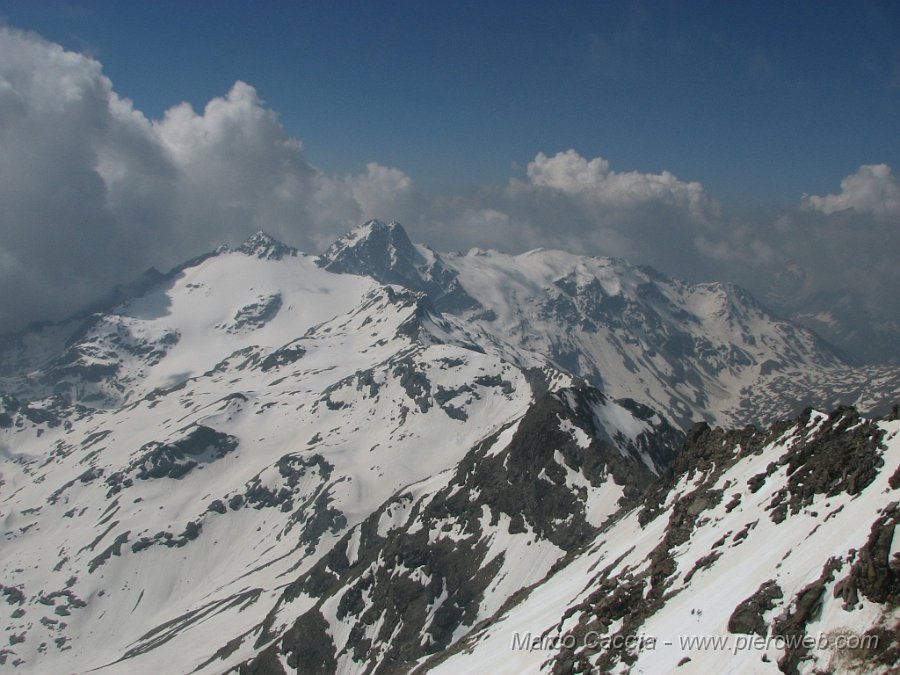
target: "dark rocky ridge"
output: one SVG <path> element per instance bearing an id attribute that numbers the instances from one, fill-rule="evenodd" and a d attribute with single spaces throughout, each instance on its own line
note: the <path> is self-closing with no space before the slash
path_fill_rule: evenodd
<path id="1" fill-rule="evenodd" d="M 664 515 L 659 507 L 678 482 L 686 477 L 698 482 L 671 506 L 665 537 L 651 555 L 652 564 L 644 572 L 620 574 L 613 579 L 606 570 L 597 576 L 598 589 L 582 608 L 595 618 L 577 627 L 581 634 L 607 626 L 616 620 L 624 621 L 618 635 L 636 637 L 647 619 L 680 590 L 668 591 L 676 568 L 670 550 L 687 539 L 704 514 L 722 501 L 722 494 L 709 488 L 740 457 L 761 452 L 764 446 L 796 428 L 802 436 L 776 463 L 788 468 L 789 488 L 776 494 L 773 508 L 785 507 L 779 523 L 797 513 L 801 504 L 809 504 L 813 495 L 853 494 L 870 482 L 881 463 L 878 452 L 884 433 L 869 420 L 861 420 L 854 409 L 840 408 L 817 423 L 810 410 L 791 422 L 778 423 L 763 431 L 751 427 L 742 431 L 726 431 L 698 423 L 687 435 L 682 450 L 645 497 L 641 515 L 642 524 Z M 768 622 L 764 617 L 784 596 L 773 580 L 765 581 L 755 593 L 735 607 L 728 621 L 729 632 L 766 635 L 771 625 L 772 635 L 803 637 L 807 624 L 817 616 L 819 600 L 843 564 L 834 558 L 825 563 L 820 578 L 786 601 L 781 615 Z M 900 560 L 888 561 L 887 547 L 898 513 L 895 505 L 873 527 L 869 542 L 850 575 L 834 589 L 852 600 L 860 574 L 870 592 L 888 607 L 897 606 L 897 589 Z M 578 672 L 598 665 L 601 671 L 633 662 L 634 656 L 622 651 L 572 650 L 562 649 L 555 658 L 554 673 Z M 807 652 L 801 648 L 788 648 L 778 666 L 783 672 L 794 673 Z M 778 467 L 771 464 L 769 470 L 743 488 L 756 493 Z M 889 654 L 896 652 L 896 636 L 881 641 L 881 648 Z M 896 664 L 898 659 L 869 655 L 883 664 Z M 698 563 L 714 564 L 718 554 L 714 553 Z M 683 579 L 689 583 L 692 572 Z M 740 532 L 733 540 L 740 543 Z"/>
<path id="2" fill-rule="evenodd" d="M 865 474 L 870 465 L 878 470 L 894 470 L 866 457 L 883 445 L 884 433 L 870 421 L 860 419 L 855 410 L 843 408 L 821 418 L 808 411 L 795 420 L 778 423 L 765 430 L 750 428 L 739 431 L 726 431 L 699 424 L 688 433 L 681 450 L 665 472 L 644 492 L 640 511 L 642 524 L 663 516 L 668 521 L 664 537 L 650 556 L 651 564 L 643 570 L 617 569 L 618 560 L 599 570 L 590 584 L 594 589 L 582 605 L 572 606 L 560 620 L 576 645 L 582 645 L 584 636 L 593 630 L 603 635 L 614 622 L 621 622 L 615 636 L 637 638 L 648 620 L 686 587 L 698 567 L 715 565 L 721 551 L 717 551 L 733 533 L 725 532 L 710 555 L 698 559 L 696 567 L 683 576 L 684 588 L 673 588 L 673 548 L 688 540 L 695 525 L 708 521 L 708 512 L 722 503 L 725 495 L 709 488 L 738 458 L 760 453 L 766 445 L 791 433 L 799 434 L 786 453 L 747 486 L 735 485 L 724 494 L 733 495 L 728 510 L 740 501 L 737 496 L 764 490 L 767 480 L 781 467 L 799 476 L 818 467 L 822 473 L 808 484 L 798 479 L 794 494 L 801 500 L 812 494 L 824 495 L 849 494 L 860 484 L 849 476 Z M 808 625 L 817 618 L 821 601 L 826 590 L 853 606 L 861 596 L 882 605 L 886 614 L 898 606 L 900 587 L 900 557 L 890 558 L 891 537 L 900 519 L 897 502 L 891 502 L 873 523 L 867 544 L 847 562 L 836 559 L 825 560 L 819 578 L 788 598 L 774 580 L 766 581 L 749 597 L 735 606 L 728 621 L 729 632 L 799 638 L 806 635 Z M 553 672 L 560 675 L 576 672 L 604 672 L 628 667 L 636 661 L 636 652 L 620 649 L 567 648 L 561 641 L 554 643 L 550 634 L 550 644 L 557 644 L 557 653 L 548 653 Z M 900 639 L 889 623 L 868 630 L 866 636 L 878 638 L 872 649 L 835 653 L 832 663 L 853 672 L 892 672 L 900 662 Z M 863 460 L 850 471 L 832 472 L 828 469 L 844 452 L 847 442 L 855 446 Z M 809 653 L 798 647 L 787 648 L 777 666 L 784 672 L 795 672 Z M 467 648 L 470 644 L 464 639 L 444 654 L 436 655 L 415 670 L 417 674 Z M 660 509 L 670 492 L 687 478 L 692 485 L 667 511 Z M 731 539 L 731 546 L 740 546 L 740 532 Z M 891 479 L 891 487 L 900 489 L 900 481 Z M 788 509 L 785 517 L 789 520 L 794 511 Z M 603 540 L 604 527 L 595 540 Z M 581 615 L 573 629 L 571 620 Z M 685 657 L 679 666 L 692 660 Z"/>
<path id="3" fill-rule="evenodd" d="M 609 479 L 624 487 L 622 508 L 635 504 L 655 477 L 640 456 L 647 452 L 661 467 L 671 460 L 681 435 L 662 420 L 624 456 L 590 412 L 592 405 L 606 404 L 605 396 L 593 389 L 584 387 L 542 396 L 528 412 L 505 449 L 494 449 L 499 433 L 471 450 L 454 471 L 444 488 L 418 498 L 403 490 L 359 526 L 359 533 L 349 532 L 328 556 L 286 588 L 282 600 L 264 624 L 256 646 L 265 647 L 259 656 L 241 666 L 241 673 L 266 672 L 276 653 L 288 654 L 288 664 L 302 672 L 318 672 L 319 662 L 331 663 L 342 654 L 338 645 L 323 659 L 306 660 L 304 643 L 295 639 L 298 634 L 314 641 L 320 649 L 330 643 L 319 608 L 329 598 L 340 597 L 338 618 L 356 622 L 346 647 L 356 660 L 377 673 L 404 672 L 419 658 L 448 648 L 452 635 L 462 626 L 472 626 L 483 595 L 502 569 L 502 556 L 486 561 L 490 531 L 483 528 L 483 513 L 490 513 L 491 527 L 497 526 L 501 514 L 507 518 L 509 533 L 546 539 L 564 551 L 573 551 L 591 540 L 598 530 L 585 519 L 585 492 L 566 487 L 565 469 L 556 462 L 557 452 L 570 470 L 578 471 L 596 488 Z M 292 603 L 301 592 L 319 598 L 316 608 L 307 611 L 282 638 L 269 632 L 278 607 Z M 385 536 L 379 533 L 379 521 L 394 510 L 407 514 L 402 525 Z M 587 431 L 593 440 L 584 448 L 559 427 L 564 419 Z M 383 622 L 376 640 L 380 646 L 378 661 L 373 660 L 374 643 L 362 635 L 377 618 Z M 465 544 L 441 537 L 431 543 L 430 531 L 463 532 Z M 348 551 L 352 537 L 359 536 L 358 552 L 352 561 Z M 428 609 L 439 597 L 445 598 L 427 624 Z M 364 594 L 373 601 L 368 611 L 362 602 Z"/>
<path id="4" fill-rule="evenodd" d="M 299 251 L 296 248 L 288 246 L 279 241 L 262 231 L 258 231 L 247 239 L 235 250 L 248 255 L 262 259 L 271 260 L 280 260 L 286 257 L 297 256 Z"/>

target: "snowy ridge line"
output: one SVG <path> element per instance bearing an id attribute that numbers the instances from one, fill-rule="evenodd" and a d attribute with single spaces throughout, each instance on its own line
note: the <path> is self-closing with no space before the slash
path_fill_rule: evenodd
<path id="1" fill-rule="evenodd" d="M 588 257 L 541 249 L 515 256 L 474 249 L 466 253 L 439 253 L 425 246 L 413 245 L 399 224 L 371 221 L 335 242 L 320 259 L 320 264 L 331 271 L 361 275 L 426 293 L 440 312 L 459 316 L 492 337 L 495 342 L 506 345 L 507 357 L 514 360 L 517 349 L 545 355 L 558 367 L 589 382 L 615 399 L 629 398 L 657 409 L 686 429 L 696 418 L 729 426 L 770 422 L 799 413 L 807 405 L 827 409 L 850 404 L 872 414 L 886 414 L 900 391 L 900 368 L 893 366 L 852 367 L 842 355 L 804 327 L 776 318 L 744 290 L 732 284 L 712 283 L 689 284 L 619 259 Z"/>
<path id="2" fill-rule="evenodd" d="M 7 337 L 0 351 L 0 391 L 24 401 L 44 400 L 59 413 L 75 404 L 108 409 L 160 387 L 172 386 L 215 365 L 215 360 L 197 359 L 202 353 L 231 353 L 247 346 L 244 338 L 255 334 L 259 346 L 282 345 L 330 319 L 328 294 L 311 293 L 309 306 L 299 307 L 289 300 L 292 293 L 315 290 L 301 283 L 315 267 L 342 275 L 349 291 L 354 275 L 374 293 L 381 283 L 420 292 L 421 322 L 439 341 L 447 338 L 446 322 L 458 316 L 468 347 L 493 350 L 521 367 L 541 368 L 548 364 L 586 380 L 614 399 L 628 398 L 656 409 L 685 429 L 696 419 L 729 426 L 768 422 L 798 413 L 806 405 L 828 410 L 841 404 L 883 415 L 900 390 L 900 368 L 888 366 L 851 367 L 842 356 L 805 329 L 772 316 L 744 290 L 727 283 L 688 284 L 620 259 L 587 257 L 540 249 L 516 256 L 475 249 L 466 254 L 445 254 L 411 243 L 400 224 L 370 221 L 337 241 L 319 259 L 303 254 L 259 232 L 233 252 L 225 247 L 177 267 L 168 274 L 150 273 L 88 314 Z M 253 277 L 260 282 L 244 289 L 240 279 Z M 221 277 L 209 272 L 218 269 L 236 275 Z"/>
<path id="3" fill-rule="evenodd" d="M 827 415 L 811 412 L 765 431 L 726 432 L 699 427 L 689 434 L 684 450 L 640 508 L 623 513 L 597 536 L 595 544 L 569 561 L 515 605 L 472 634 L 452 650 L 424 662 L 416 672 L 472 672 L 486 668 L 502 673 L 550 671 L 665 672 L 686 668 L 686 672 L 807 672 L 836 671 L 883 672 L 898 663 L 900 557 L 894 535 L 900 523 L 900 424 L 895 415 L 882 421 L 865 420 L 849 408 Z M 530 636 L 535 648 L 510 649 L 513 635 Z M 852 471 L 844 470 L 847 452 L 859 458 Z"/>

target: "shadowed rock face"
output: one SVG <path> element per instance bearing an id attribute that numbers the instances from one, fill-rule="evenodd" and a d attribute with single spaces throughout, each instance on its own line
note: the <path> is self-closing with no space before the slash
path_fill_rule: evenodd
<path id="1" fill-rule="evenodd" d="M 277 293 L 266 296 L 261 296 L 254 302 L 239 309 L 232 320 L 226 327 L 227 331 L 233 333 L 248 329 L 253 330 L 263 326 L 274 318 L 282 308 L 283 302 L 281 294 Z"/>
<path id="2" fill-rule="evenodd" d="M 862 596 L 873 602 L 895 606 L 900 605 L 900 560 L 891 556 L 891 549 L 898 524 L 900 524 L 900 502 L 891 502 L 871 526 L 869 537 L 864 547 L 860 549 L 857 559 L 848 572 L 834 588 L 834 597 L 843 599 L 845 609 L 851 610 Z"/>
<path id="3" fill-rule="evenodd" d="M 782 589 L 773 581 L 769 580 L 763 583 L 755 593 L 737 607 L 729 618 L 728 623 L 728 631 L 732 633 L 754 634 L 765 637 L 767 630 L 767 625 L 763 616 L 765 612 L 772 610 L 776 606 L 774 601 L 783 598 Z"/>
<path id="4" fill-rule="evenodd" d="M 200 464 L 220 459 L 237 448 L 239 442 L 236 438 L 204 426 L 197 426 L 180 439 L 169 443 L 151 443 L 142 447 L 139 456 L 124 470 L 113 474 L 105 481 L 110 487 L 109 496 L 117 493 L 136 479 L 145 480 L 165 478 L 180 479 Z"/>
<path id="5" fill-rule="evenodd" d="M 336 241 L 319 259 L 320 266 L 335 273 L 354 274 L 369 276 L 383 283 L 400 285 L 415 291 L 427 294 L 435 308 L 442 312 L 460 312 L 480 306 L 460 285 L 456 274 L 445 267 L 440 258 L 435 255 L 432 260 L 426 259 L 410 241 L 404 229 L 397 223 L 384 224 L 379 221 L 371 221 Z"/>
<path id="6" fill-rule="evenodd" d="M 330 246 L 322 256 L 319 264 L 329 271 L 370 276 L 385 283 L 397 283 L 404 286 L 423 282 L 417 270 L 426 264 L 425 257 L 415 249 L 402 227 L 395 223 L 387 224 L 373 220 L 343 237 Z"/>

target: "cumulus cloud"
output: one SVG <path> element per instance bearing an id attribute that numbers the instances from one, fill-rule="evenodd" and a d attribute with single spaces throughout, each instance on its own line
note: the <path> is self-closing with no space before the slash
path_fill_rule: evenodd
<path id="1" fill-rule="evenodd" d="M 383 220 L 396 220 L 403 214 L 409 214 L 416 205 L 418 196 L 411 178 L 401 170 L 380 165 L 374 162 L 369 162 L 364 173 L 346 177 L 345 181 L 349 188 L 354 200 L 358 204 L 362 214 L 366 219 L 375 218 Z"/>
<path id="2" fill-rule="evenodd" d="M 711 271 L 717 276 L 740 282 L 785 315 L 814 315 L 820 313 L 839 315 L 845 323 L 830 334 L 852 352 L 881 360 L 896 360 L 896 349 L 889 348 L 890 338 L 874 337 L 880 326 L 897 325 L 900 314 L 900 300 L 895 291 L 900 283 L 900 267 L 895 263 L 900 256 L 900 212 L 896 182 L 888 165 L 866 165 L 843 180 L 840 193 L 823 197 L 804 195 L 794 208 L 784 210 L 774 218 L 742 223 L 730 221 L 696 237 L 699 267 Z"/>
<path id="3" fill-rule="evenodd" d="M 878 216 L 900 216 L 900 183 L 892 174 L 891 168 L 885 164 L 862 165 L 856 172 L 844 178 L 841 183 L 841 193 L 823 196 L 803 195 L 803 207 L 830 215 L 841 211 L 852 210 L 862 214 L 870 214 Z"/>
<path id="4" fill-rule="evenodd" d="M 17 293 L 4 293 L 0 307 L 4 320 L 17 315 L 34 319 L 49 308 L 58 310 L 86 298 L 98 283 L 108 283 L 113 276 L 104 260 L 117 259 L 124 267 L 136 263 L 135 254 L 123 246 L 143 224 L 137 209 L 122 223 L 115 215 L 116 202 L 100 170 L 115 180 L 119 174 L 140 168 L 141 178 L 147 179 L 143 189 L 150 193 L 171 179 L 171 169 L 153 139 L 150 124 L 113 93 L 110 81 L 101 74 L 100 64 L 26 34 L 2 28 L 0 35 L 0 182 L 0 273 L 5 289 L 17 289 Z M 159 201 L 146 209 L 165 209 Z"/>
<path id="5" fill-rule="evenodd" d="M 898 231 L 900 227 L 900 189 L 887 165 L 866 165 L 842 181 L 840 194 L 823 197 L 803 196 L 796 206 L 778 214 L 739 218 L 725 213 L 699 182 L 680 180 L 668 171 L 657 174 L 615 170 L 604 157 L 585 158 L 573 149 L 550 156 L 540 152 L 528 165 L 525 179 L 512 179 L 504 192 L 479 194 L 477 202 L 491 206 L 489 210 L 468 207 L 464 217 L 478 225 L 467 228 L 464 223 L 451 223 L 451 228 L 504 250 L 546 246 L 601 255 L 621 256 L 690 280 L 721 279 L 741 283 L 788 315 L 812 303 L 818 305 L 851 297 L 871 315 L 895 321 L 900 314 L 900 303 L 894 290 L 900 282 Z"/>
<path id="6" fill-rule="evenodd" d="M 594 205 L 619 210 L 654 204 L 662 205 L 682 211 L 699 220 L 710 221 L 719 214 L 719 207 L 707 194 L 699 182 L 683 182 L 667 170 L 657 174 L 612 171 L 607 160 L 601 157 L 588 160 L 571 148 L 550 158 L 541 152 L 528 164 L 527 174 L 531 187 L 546 187 L 590 200 Z"/>
<path id="7" fill-rule="evenodd" d="M 854 207 L 841 208 L 826 214 L 808 207 L 805 199 L 799 209 L 784 214 L 775 221 L 770 238 L 779 242 L 778 261 L 784 264 L 797 266 L 801 272 L 802 284 L 795 292 L 797 305 L 807 298 L 823 294 L 835 296 L 852 295 L 859 298 L 869 312 L 876 316 L 896 318 L 900 313 L 900 302 L 895 291 L 900 282 L 900 267 L 895 263 L 900 255 L 897 233 L 900 229 L 900 213 L 882 209 L 862 211 Z"/>
<path id="8" fill-rule="evenodd" d="M 238 81 L 225 96 L 212 99 L 200 113 L 184 102 L 169 109 L 161 120 L 149 120 L 127 100 L 118 96 L 98 61 L 69 51 L 34 34 L 0 26 L 0 208 L 0 280 L 6 289 L 17 289 L 0 297 L 0 332 L 17 328 L 30 320 L 63 317 L 150 265 L 164 268 L 223 243 L 235 243 L 258 228 L 314 250 L 366 216 L 408 207 L 416 189 L 404 173 L 371 162 L 360 176 L 328 176 L 306 160 L 301 143 L 285 133 L 276 113 L 265 106 L 252 86 Z"/>
<path id="9" fill-rule="evenodd" d="M 446 250 L 481 246 L 516 252 L 540 246 L 627 257 L 679 273 L 697 253 L 695 238 L 708 235 L 719 217 L 719 207 L 699 183 L 682 181 L 668 171 L 658 174 L 613 170 L 603 157 L 588 159 L 571 150 L 550 156 L 539 152 L 529 164 L 524 179 L 514 178 L 505 186 L 487 186 L 470 195 L 424 196 L 404 171 L 371 162 L 357 175 L 328 175 L 308 161 L 301 142 L 285 133 L 276 112 L 268 108 L 251 85 L 241 82 L 197 111 L 186 102 L 173 106 L 158 120 L 149 120 L 127 100 L 118 96 L 98 61 L 66 50 L 33 34 L 2 27 L 0 34 L 0 201 L 0 280 L 23 291 L 0 300 L 0 331 L 16 328 L 29 320 L 64 316 L 150 265 L 164 269 L 222 243 L 236 243 L 256 229 L 264 229 L 308 251 L 320 250 L 347 228 L 370 217 L 404 222 L 415 238 Z"/>

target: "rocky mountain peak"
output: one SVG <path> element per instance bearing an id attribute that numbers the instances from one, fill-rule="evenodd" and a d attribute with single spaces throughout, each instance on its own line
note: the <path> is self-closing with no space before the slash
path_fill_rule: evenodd
<path id="1" fill-rule="evenodd" d="M 255 233 L 245 240 L 236 250 L 241 253 L 262 259 L 271 260 L 279 260 L 289 256 L 296 256 L 298 252 L 296 248 L 288 246 L 261 230 Z"/>
<path id="2" fill-rule="evenodd" d="M 403 227 L 394 221 L 387 224 L 377 220 L 370 220 L 340 238 L 328 248 L 318 261 L 319 266 L 331 272 L 369 276 L 382 283 L 399 285 L 428 295 L 438 310 L 454 312 L 478 307 L 478 303 L 459 284 L 456 273 L 446 267 L 439 254 L 426 247 L 418 247 L 412 243 Z"/>
<path id="3" fill-rule="evenodd" d="M 341 237 L 330 246 L 320 259 L 320 266 L 332 272 L 370 275 L 382 282 L 407 284 L 415 277 L 415 269 L 425 263 L 425 259 L 412 243 L 402 226 L 395 222 L 387 224 L 377 220 L 370 220 Z"/>

